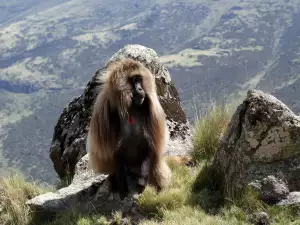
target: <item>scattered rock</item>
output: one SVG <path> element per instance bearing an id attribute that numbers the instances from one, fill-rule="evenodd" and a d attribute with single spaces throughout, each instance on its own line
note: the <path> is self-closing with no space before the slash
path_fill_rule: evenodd
<path id="1" fill-rule="evenodd" d="M 259 191 L 259 195 L 266 201 L 279 201 L 286 197 L 289 192 L 300 190 L 299 180 L 300 174 L 299 163 L 300 165 L 300 118 L 293 113 L 286 105 L 273 96 L 257 90 L 249 90 L 246 98 L 243 103 L 239 106 L 234 114 L 226 132 L 223 137 L 219 148 L 216 152 L 213 163 L 213 167 L 219 174 L 221 178 L 224 190 L 225 197 L 232 198 L 248 185 L 252 186 Z"/>
<path id="2" fill-rule="evenodd" d="M 275 203 L 283 199 L 289 194 L 289 190 L 287 186 L 286 182 L 283 181 L 278 179 L 273 176 L 269 176 L 260 181 L 258 181 L 250 183 L 249 185 L 253 187 L 257 190 L 260 195 L 260 199 L 270 203 Z"/>
<path id="3" fill-rule="evenodd" d="M 159 62 L 159 58 L 154 50 L 140 45 L 128 45 L 114 54 L 103 68 L 99 69 L 87 85 L 83 94 L 72 101 L 65 107 L 55 127 L 50 152 L 50 156 L 53 163 L 54 167 L 60 178 L 74 175 L 74 169 L 77 162 L 86 154 L 85 145 L 85 141 L 91 114 L 93 103 L 98 93 L 101 83 L 99 79 L 106 71 L 108 64 L 114 61 L 127 57 L 132 58 L 144 64 L 155 76 L 159 98 L 167 117 L 168 126 L 170 130 L 170 141 L 167 150 L 167 155 L 185 155 L 191 146 L 191 137 L 189 123 L 183 110 L 178 93 L 175 87 L 171 82 L 171 77 L 167 69 Z"/>
<path id="4" fill-rule="evenodd" d="M 265 212 L 260 212 L 256 213 L 255 212 L 252 216 L 251 214 L 250 222 L 254 224 L 255 225 L 268 225 L 270 224 L 269 219 L 269 215 Z"/>

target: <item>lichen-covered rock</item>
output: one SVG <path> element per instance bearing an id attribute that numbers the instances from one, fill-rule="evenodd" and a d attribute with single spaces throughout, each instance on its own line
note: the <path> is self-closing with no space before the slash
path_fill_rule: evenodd
<path id="1" fill-rule="evenodd" d="M 288 192 L 300 190 L 300 171 L 299 167 L 300 163 L 300 149 L 299 145 L 300 137 L 300 118 L 293 113 L 286 105 L 273 96 L 257 90 L 250 90 L 244 102 L 239 106 L 234 114 L 225 134 L 222 139 L 219 148 L 216 152 L 212 167 L 219 173 L 224 190 L 224 195 L 229 198 L 233 197 L 245 187 L 254 186 L 258 191 L 263 200 L 268 201 L 279 201 L 287 196 Z"/>
<path id="2" fill-rule="evenodd" d="M 167 150 L 167 154 L 172 155 L 185 155 L 191 145 L 190 130 L 188 121 L 182 107 L 178 93 L 175 87 L 171 82 L 171 77 L 167 69 L 159 62 L 159 58 L 154 50 L 140 45 L 127 45 L 122 49 L 115 53 L 104 67 L 96 72 L 92 79 L 87 85 L 83 94 L 72 101 L 65 107 L 55 127 L 50 152 L 50 156 L 53 163 L 54 167 L 60 178 L 68 176 L 72 177 L 74 173 L 74 169 L 77 162 L 86 154 L 85 145 L 85 141 L 91 114 L 93 103 L 98 93 L 101 83 L 99 79 L 106 71 L 108 64 L 119 59 L 126 57 L 132 58 L 144 64 L 155 76 L 159 98 L 167 117 L 168 126 L 170 130 L 170 141 Z"/>

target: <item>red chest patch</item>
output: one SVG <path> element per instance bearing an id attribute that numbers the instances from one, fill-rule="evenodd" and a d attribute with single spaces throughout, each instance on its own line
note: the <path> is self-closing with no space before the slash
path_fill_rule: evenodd
<path id="1" fill-rule="evenodd" d="M 130 116 L 128 120 L 128 123 L 131 125 L 135 124 L 136 122 L 135 118 L 132 116 Z"/>

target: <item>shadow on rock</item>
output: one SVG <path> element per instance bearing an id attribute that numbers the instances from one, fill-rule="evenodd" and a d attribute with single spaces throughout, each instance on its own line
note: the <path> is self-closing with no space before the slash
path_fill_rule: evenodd
<path id="1" fill-rule="evenodd" d="M 198 205 L 207 213 L 211 214 L 215 214 L 219 212 L 219 211 L 225 203 L 225 200 L 223 195 L 221 177 L 213 167 L 208 163 L 207 163 L 200 172 L 197 177 L 193 186 L 192 191 L 191 199 L 190 200 L 191 204 Z"/>

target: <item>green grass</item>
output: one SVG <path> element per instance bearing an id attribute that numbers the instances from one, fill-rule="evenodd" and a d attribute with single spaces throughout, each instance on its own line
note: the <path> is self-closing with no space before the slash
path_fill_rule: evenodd
<path id="1" fill-rule="evenodd" d="M 121 225 L 130 224 L 130 218 L 125 218 L 126 220 L 123 219 L 121 212 L 112 212 L 111 218 L 109 219 L 105 217 L 100 214 L 96 214 L 85 216 L 87 215 L 82 215 L 79 213 L 75 211 L 71 211 L 71 212 L 57 216 L 53 221 L 44 223 L 36 223 L 35 221 L 35 224 L 46 225 L 65 225 L 69 224 L 76 225 L 110 225 L 112 224 L 117 225 Z"/>
<path id="2" fill-rule="evenodd" d="M 226 129 L 229 122 L 231 118 L 231 111 L 226 107 L 221 107 L 213 105 L 204 115 L 200 116 L 195 125 L 195 129 L 193 139 L 193 151 L 191 151 L 191 156 L 197 164 L 203 160 L 208 160 L 212 158 L 215 152 L 219 145 L 219 142 Z"/>
<path id="3" fill-rule="evenodd" d="M 169 161 L 169 164 L 172 171 L 172 183 L 168 188 L 157 195 L 153 188 L 147 187 L 144 192 L 139 199 L 139 203 L 144 210 L 149 216 L 157 219 L 161 219 L 165 211 L 171 210 L 171 211 L 181 207 L 182 205 L 186 204 L 188 199 L 191 192 L 192 185 L 197 174 L 197 170 L 194 170 L 182 165 L 180 165 L 174 161 Z"/>
<path id="4" fill-rule="evenodd" d="M 144 225 L 157 224 L 166 224 L 170 225 L 185 224 L 217 224 L 247 224 L 240 221 L 241 215 L 242 212 L 239 211 L 235 213 L 231 212 L 233 209 L 226 210 L 225 212 L 218 215 L 213 215 L 206 212 L 202 206 L 204 201 L 208 204 L 208 202 L 214 199 L 213 193 L 208 193 L 194 187 L 198 178 L 198 174 L 204 168 L 204 164 L 200 164 L 193 168 L 189 168 L 183 165 L 181 165 L 175 162 L 168 162 L 173 172 L 173 178 L 172 183 L 169 188 L 156 195 L 155 191 L 151 188 L 147 187 L 145 191 L 139 200 L 142 207 L 145 211 L 148 217 L 139 223 Z"/>

